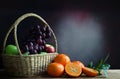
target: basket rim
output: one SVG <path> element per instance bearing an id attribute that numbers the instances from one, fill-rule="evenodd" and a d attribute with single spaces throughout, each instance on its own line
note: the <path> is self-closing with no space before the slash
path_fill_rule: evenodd
<path id="1" fill-rule="evenodd" d="M 22 57 L 28 57 L 41 56 L 46 56 L 51 55 L 58 54 L 56 51 L 55 53 L 51 53 L 43 54 L 36 54 L 26 55 L 22 55 Z M 6 56 L 17 57 L 21 57 L 18 55 L 14 55 L 6 54 L 2 54 L 2 56 Z"/>

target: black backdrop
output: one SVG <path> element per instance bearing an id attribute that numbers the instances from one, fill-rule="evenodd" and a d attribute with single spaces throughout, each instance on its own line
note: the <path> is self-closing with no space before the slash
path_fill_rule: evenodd
<path id="1" fill-rule="evenodd" d="M 110 65 L 111 63 L 111 68 L 120 68 L 120 64 L 118 63 L 119 59 L 120 45 L 120 18 L 120 14 L 119 3 L 114 1 L 114 2 L 107 1 L 101 2 L 103 1 L 97 2 L 93 2 L 85 0 L 84 1 L 78 0 L 39 0 L 33 1 L 27 0 L 23 1 L 21 0 L 9 1 L 5 0 L 1 2 L 0 3 L 0 49 L 2 52 L 2 46 L 4 37 L 9 28 L 16 19 L 20 16 L 25 13 L 32 12 L 36 13 L 43 17 L 48 23 L 54 31 L 58 39 L 59 53 L 66 53 L 70 56 L 72 60 L 79 60 L 83 61 L 86 65 L 91 61 L 93 61 L 97 63 L 99 59 L 104 58 L 109 52 L 110 56 L 108 62 Z M 21 35 L 27 32 L 26 29 L 31 27 L 32 25 L 31 20 L 30 20 L 25 21 L 27 22 L 20 25 L 24 27 L 20 27 L 20 33 Z M 2 58 L 0 64 L 1 68 L 3 68 L 2 62 Z M 9 42 L 11 42 L 13 38 L 11 35 Z M 74 27 L 77 26 L 81 26 L 78 31 L 78 27 Z M 77 25 L 73 23 L 77 23 L 79 25 Z"/>

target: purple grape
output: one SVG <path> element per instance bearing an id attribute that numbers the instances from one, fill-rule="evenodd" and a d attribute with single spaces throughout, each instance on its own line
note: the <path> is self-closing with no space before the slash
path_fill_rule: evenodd
<path id="1" fill-rule="evenodd" d="M 34 50 L 33 46 L 29 46 L 30 51 L 31 50 Z"/>
<path id="2" fill-rule="evenodd" d="M 37 32 L 37 36 L 44 34 L 40 31 L 41 32 Z"/>
<path id="3" fill-rule="evenodd" d="M 29 49 L 28 45 L 25 45 L 26 51 L 29 51 Z"/>
<path id="4" fill-rule="evenodd" d="M 40 25 L 37 25 L 37 29 L 41 29 Z"/>
<path id="5" fill-rule="evenodd" d="M 48 35 L 49 35 L 50 38 L 52 36 L 52 32 L 50 31 Z"/>
<path id="6" fill-rule="evenodd" d="M 34 44 L 34 49 L 37 50 L 39 50 L 39 45 L 37 43 L 35 46 Z"/>
<path id="7" fill-rule="evenodd" d="M 52 35 L 52 33 L 50 32 L 48 33 L 47 33 L 45 38 L 47 39 L 51 37 Z"/>
<path id="8" fill-rule="evenodd" d="M 38 53 L 37 50 L 33 50 L 34 54 L 37 54 Z"/>
<path id="9" fill-rule="evenodd" d="M 42 50 L 46 47 L 42 46 L 41 46 Z"/>
<path id="10" fill-rule="evenodd" d="M 46 34 L 44 32 L 42 35 L 42 38 L 45 38 L 46 36 Z"/>
<path id="11" fill-rule="evenodd" d="M 52 35 L 52 33 L 49 27 L 46 27 L 46 39 L 50 38 Z"/>
<path id="12" fill-rule="evenodd" d="M 41 45 L 40 44 L 38 52 L 46 51 L 45 50 L 45 46 Z"/>
<path id="13" fill-rule="evenodd" d="M 42 45 L 44 45 L 45 47 L 46 41 L 44 39 Z"/>
<path id="14" fill-rule="evenodd" d="M 39 36 L 39 39 L 42 39 L 42 36 Z"/>
<path id="15" fill-rule="evenodd" d="M 39 45 L 42 45 L 43 43 L 42 39 L 38 39 L 37 42 Z"/>
<path id="16" fill-rule="evenodd" d="M 38 24 L 35 28 L 36 32 L 37 33 L 41 32 L 41 28 L 43 28 L 39 25 Z"/>
<path id="17" fill-rule="evenodd" d="M 42 27 L 44 28 L 41 28 L 42 33 L 45 33 L 46 31 L 46 27 Z"/>
<path id="18" fill-rule="evenodd" d="M 33 44 L 34 43 L 30 42 L 30 46 L 33 46 Z"/>
<path id="19" fill-rule="evenodd" d="M 45 46 L 41 46 L 43 52 L 44 50 L 45 52 Z"/>
<path id="20" fill-rule="evenodd" d="M 42 51 L 42 48 L 43 47 L 39 46 L 39 52 Z"/>
<path id="21" fill-rule="evenodd" d="M 30 52 L 29 50 L 30 54 L 37 54 L 38 53 L 37 50 L 30 50 Z"/>

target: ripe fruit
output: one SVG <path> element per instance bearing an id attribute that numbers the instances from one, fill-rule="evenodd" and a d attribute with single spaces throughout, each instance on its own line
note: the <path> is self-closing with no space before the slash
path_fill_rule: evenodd
<path id="1" fill-rule="evenodd" d="M 24 52 L 23 54 L 24 56 L 28 56 L 29 54 L 29 52 Z"/>
<path id="2" fill-rule="evenodd" d="M 80 61 L 73 61 L 71 62 L 77 64 L 83 68 L 84 67 L 85 67 L 83 63 Z"/>
<path id="3" fill-rule="evenodd" d="M 46 44 L 45 47 L 46 52 L 50 53 L 54 53 L 55 51 L 55 50 L 54 46 L 50 45 L 51 44 Z"/>
<path id="4" fill-rule="evenodd" d="M 7 45 L 5 49 L 6 54 L 17 55 L 18 55 L 18 50 L 16 46 L 14 45 Z"/>
<path id="5" fill-rule="evenodd" d="M 45 40 L 49 40 L 49 39 L 52 35 L 51 29 L 49 27 L 45 27 L 38 25 L 36 26 L 31 29 L 30 30 L 28 36 L 27 35 L 25 40 L 23 40 L 24 42 L 22 46 L 21 47 L 24 53 L 25 52 L 29 52 L 29 54 L 39 54 L 41 52 L 46 52 L 45 46 L 46 48 L 46 43 L 47 41 Z M 52 48 L 52 51 L 49 50 L 47 51 L 54 52 Z"/>
<path id="6" fill-rule="evenodd" d="M 98 75 L 98 71 L 91 68 L 85 67 L 82 68 L 83 72 L 84 73 L 88 76 L 93 77 L 94 77 Z"/>
<path id="7" fill-rule="evenodd" d="M 76 77 L 80 76 L 81 72 L 82 74 L 82 70 L 81 66 L 80 66 L 77 64 L 70 62 L 71 63 L 67 63 L 65 66 L 65 71 L 67 74 L 68 75 L 72 77 Z"/>
<path id="8" fill-rule="evenodd" d="M 40 52 L 41 55 L 43 55 L 47 54 L 47 52 Z"/>
<path id="9" fill-rule="evenodd" d="M 59 77 L 63 75 L 64 71 L 64 66 L 62 64 L 58 63 L 53 62 L 55 63 L 50 63 L 47 68 L 47 71 L 48 75 L 55 77 Z"/>
<path id="10" fill-rule="evenodd" d="M 67 55 L 63 54 L 59 54 L 54 58 L 54 62 L 56 62 L 62 64 L 64 67 L 69 61 L 70 63 L 70 59 Z"/>

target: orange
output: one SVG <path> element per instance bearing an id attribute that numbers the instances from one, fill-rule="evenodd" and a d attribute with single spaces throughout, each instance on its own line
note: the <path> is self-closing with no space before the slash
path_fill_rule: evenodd
<path id="1" fill-rule="evenodd" d="M 85 67 L 82 68 L 84 74 L 86 74 L 88 76 L 93 77 L 97 76 L 99 72 L 98 71 L 91 68 Z"/>
<path id="2" fill-rule="evenodd" d="M 69 61 L 70 63 L 70 59 L 69 56 L 68 56 L 65 54 L 59 54 L 54 58 L 54 62 L 56 62 L 62 64 L 64 67 Z"/>
<path id="3" fill-rule="evenodd" d="M 62 76 L 63 72 L 64 74 L 64 66 L 62 64 L 53 62 L 54 63 L 50 63 L 47 68 L 47 71 L 48 75 L 55 77 L 58 77 Z"/>
<path id="4" fill-rule="evenodd" d="M 85 67 L 83 63 L 80 61 L 71 61 L 76 64 L 77 64 L 83 68 L 84 67 Z"/>
<path id="5" fill-rule="evenodd" d="M 78 64 L 77 64 L 70 62 L 71 63 L 67 63 L 65 67 L 65 70 L 66 74 L 72 77 L 79 77 L 81 75 L 82 71 L 81 65 L 80 67 Z"/>

